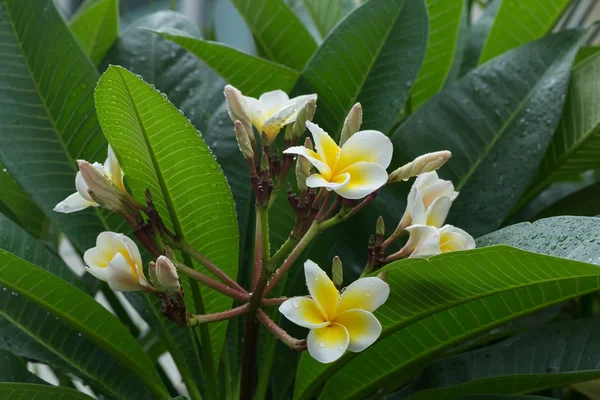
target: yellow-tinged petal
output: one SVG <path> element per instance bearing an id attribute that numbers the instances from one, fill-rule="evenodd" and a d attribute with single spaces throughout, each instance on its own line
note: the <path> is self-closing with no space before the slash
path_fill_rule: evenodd
<path id="1" fill-rule="evenodd" d="M 443 225 L 451 207 L 452 201 L 449 197 L 445 196 L 436 199 L 432 202 L 426 213 L 426 219 L 423 224 L 439 228 Z"/>
<path id="2" fill-rule="evenodd" d="M 347 349 L 349 344 L 349 334 L 345 327 L 340 324 L 334 323 L 331 325 L 321 328 L 311 330 L 307 338 L 307 347 L 310 355 L 316 360 L 322 363 L 330 363 L 335 361 L 343 355 Z"/>
<path id="3" fill-rule="evenodd" d="M 313 188 L 324 187 L 330 190 L 338 191 L 347 185 L 350 181 L 350 175 L 346 173 L 337 176 L 331 181 L 327 180 L 323 175 L 319 174 L 314 174 L 308 177 L 306 181 L 306 186 Z"/>
<path id="4" fill-rule="evenodd" d="M 307 297 L 296 297 L 287 300 L 279 306 L 279 310 L 286 318 L 297 325 L 311 329 L 320 328 L 328 325 L 331 323 L 324 318 L 323 314 L 315 301 Z"/>
<path id="5" fill-rule="evenodd" d="M 357 280 L 347 287 L 341 296 L 337 309 L 338 315 L 349 310 L 359 309 L 372 312 L 387 301 L 390 292 L 390 288 L 388 284 L 382 280 L 376 277 L 365 277 Z"/>
<path id="6" fill-rule="evenodd" d="M 135 265 L 131 265 L 124 255 L 121 253 L 117 253 L 111 261 L 106 269 L 107 271 L 107 281 L 112 290 L 119 291 L 140 291 L 144 290 L 149 286 L 138 267 Z"/>
<path id="7" fill-rule="evenodd" d="M 105 172 L 111 181 L 121 190 L 125 191 L 125 187 L 124 187 L 122 170 L 114 152 L 109 144 L 107 158 L 104 163 L 103 167 Z"/>
<path id="8" fill-rule="evenodd" d="M 282 153 L 287 154 L 295 154 L 303 157 L 307 159 L 320 173 L 328 178 L 331 176 L 331 170 L 327 164 L 321 159 L 320 155 L 313 151 L 303 146 L 295 146 L 287 149 Z"/>
<path id="9" fill-rule="evenodd" d="M 336 316 L 335 323 L 338 323 L 344 326 L 348 332 L 349 336 L 349 343 L 348 350 L 354 352 L 359 352 L 365 349 L 375 342 L 379 337 L 382 331 L 382 327 L 380 323 L 372 313 L 368 311 L 357 309 L 349 310 Z"/>
<path id="10" fill-rule="evenodd" d="M 383 186 L 387 181 L 388 175 L 384 167 L 379 164 L 372 162 L 357 162 L 341 171 L 337 176 L 347 174 L 351 177 L 346 185 L 334 190 L 341 196 L 348 199 L 360 199 L 368 195 Z"/>
<path id="11" fill-rule="evenodd" d="M 315 145 L 315 149 L 320 156 L 322 161 L 326 163 L 332 171 L 336 169 L 337 160 L 341 150 L 332 138 L 321 128 L 317 125 L 307 120 L 306 124 L 307 128 L 311 131 Z"/>
<path id="12" fill-rule="evenodd" d="M 406 228 L 410 235 L 409 239 L 403 249 L 411 254 L 410 257 L 429 257 L 440 253 L 440 236 L 439 229 L 433 226 L 421 225 L 413 225 Z"/>
<path id="13" fill-rule="evenodd" d="M 356 133 L 349 138 L 343 146 L 340 152 L 339 158 L 336 170 L 341 171 L 355 163 L 363 161 L 376 163 L 382 166 L 384 170 L 389 166 L 392 158 L 393 146 L 390 139 L 381 132 L 373 130 L 364 130 Z"/>
<path id="14" fill-rule="evenodd" d="M 339 293 L 331 280 L 327 275 L 317 264 L 310 260 L 308 260 L 304 263 L 306 283 L 311 296 L 319 307 L 323 314 L 325 320 L 330 321 L 335 317 L 337 305 L 339 300 Z"/>
<path id="15" fill-rule="evenodd" d="M 462 229 L 450 225 L 446 225 L 439 230 L 440 236 L 440 250 L 442 253 L 451 251 L 466 250 L 475 248 L 476 246 L 475 242 L 472 236 Z"/>

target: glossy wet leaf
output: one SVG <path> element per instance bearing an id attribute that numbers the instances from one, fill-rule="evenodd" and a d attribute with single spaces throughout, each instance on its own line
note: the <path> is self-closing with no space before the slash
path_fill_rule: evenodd
<path id="1" fill-rule="evenodd" d="M 0 156 L 3 165 L 22 188 L 40 207 L 49 218 L 60 227 L 79 251 L 93 247 L 98 233 L 109 228 L 119 231 L 125 224 L 119 216 L 108 217 L 97 209 L 89 209 L 73 214 L 62 214 L 52 211 L 55 205 L 75 191 L 76 159 L 103 162 L 106 155 L 106 143 L 97 120 L 93 100 L 93 91 L 98 75 L 94 67 L 72 36 L 51 0 L 28 1 L 16 0 L 3 0 L 0 4 L 0 34 L 3 38 L 0 66 L 3 72 L 0 76 L 0 137 L 2 141 Z M 61 50 L 57 51 L 52 43 L 61 43 Z"/>
<path id="2" fill-rule="evenodd" d="M 416 110 L 431 97 L 442 89 L 448 77 L 454 62 L 459 55 L 459 35 L 463 18 L 462 14 L 466 12 L 466 2 L 462 0 L 439 1 L 435 0 L 426 0 L 427 10 L 429 18 L 429 31 L 426 55 L 411 93 L 411 104 L 412 110 Z"/>
<path id="3" fill-rule="evenodd" d="M 333 395 L 340 399 L 361 398 L 381 387 L 398 388 L 410 378 L 408 371 L 433 358 L 442 351 L 514 319 L 593 290 L 600 287 L 600 270 L 596 266 L 501 246 L 449 253 L 427 259 L 411 259 L 395 262 L 386 267 L 391 292 L 388 301 L 375 312 L 383 327 L 381 339 L 362 353 L 348 353 L 335 363 L 324 365 L 315 361 L 307 354 L 303 355 L 296 382 L 295 398 L 302 399 L 310 398 L 325 383 L 321 398 L 325 399 Z M 359 381 L 351 376 L 362 376 Z"/>
<path id="4" fill-rule="evenodd" d="M 598 200 L 600 197 L 600 183 L 596 183 L 576 191 L 562 198 L 545 208 L 534 217 L 537 219 L 550 217 L 558 215 L 569 215 L 592 216 L 596 216 L 600 215 L 600 204 Z"/>
<path id="5" fill-rule="evenodd" d="M 493 23 L 502 0 L 491 0 L 487 4 L 483 12 L 476 21 L 469 26 L 463 57 L 459 73 L 459 78 L 477 67 L 481 52 Z"/>
<path id="6" fill-rule="evenodd" d="M 19 382 L 26 383 L 45 384 L 47 383 L 37 376 L 28 371 L 26 361 L 5 350 L 0 350 L 0 364 L 2 367 L 0 370 L 0 382 Z"/>
<path id="7" fill-rule="evenodd" d="M 491 29 L 487 37 L 479 59 L 479 65 L 507 51 L 542 37 L 550 32 L 570 2 L 570 0 L 549 0 L 542 2 L 535 0 L 523 0 L 519 1 L 502 1 L 498 10 Z"/>
<path id="8" fill-rule="evenodd" d="M 299 71 L 304 67 L 318 46 L 314 39 L 299 19 L 282 0 L 231 0 L 247 23 L 260 47 L 266 54 L 269 59 Z"/>
<path id="9" fill-rule="evenodd" d="M 163 28 L 152 31 L 178 44 L 193 54 L 205 63 L 231 84 L 240 90 L 246 95 L 256 97 L 265 92 L 280 89 L 289 93 L 298 78 L 298 72 L 283 65 L 247 54 L 223 44 L 199 39 L 179 30 L 171 28 Z"/>
<path id="10" fill-rule="evenodd" d="M 412 400 L 440 399 L 457 400 L 471 394 L 486 393 L 508 394 L 537 392 L 542 390 L 600 378 L 600 370 L 597 362 L 600 343 L 597 333 L 600 326 L 600 318 L 595 317 L 555 323 L 511 338 L 494 345 L 444 359 L 429 366 L 419 378 L 417 386 L 421 391 L 408 398 Z"/>
<path id="11" fill-rule="evenodd" d="M 390 130 L 402 109 L 419 71 L 424 57 L 427 44 L 428 23 L 426 7 L 423 1 L 390 0 L 392 1 L 372 1 L 365 3 L 344 18 L 326 38 L 305 67 L 299 86 L 294 90 L 300 93 L 319 93 L 317 119 L 319 125 L 334 137 L 339 135 L 344 119 L 354 103 L 361 102 L 363 109 L 363 126 L 385 132 Z"/>
<path id="12" fill-rule="evenodd" d="M 513 207 L 533 177 L 558 122 L 570 74 L 570 68 L 584 32 L 579 30 L 561 32 L 513 50 L 476 69 L 435 96 L 408 119 L 391 137 L 395 147 L 392 167 L 398 166 L 424 153 L 446 149 L 452 151 L 452 158 L 440 171 L 441 176 L 452 181 L 460 194 L 454 203 L 447 222 L 461 227 L 476 237 L 497 228 Z M 405 198 L 403 193 L 398 200 L 403 202 Z"/>
<path id="13" fill-rule="evenodd" d="M 119 4 L 118 0 L 89 0 L 81 6 L 81 7 L 70 22 L 69 27 L 82 48 L 95 65 L 99 65 L 102 60 L 117 38 L 119 34 Z"/>
<path id="14" fill-rule="evenodd" d="M 48 385 L 44 385 L 21 383 L 0 383 L 0 398 L 7 400 L 16 400 L 40 398 L 55 400 L 91 400 L 94 398 L 82 392 L 72 389 L 61 387 L 56 387 Z"/>

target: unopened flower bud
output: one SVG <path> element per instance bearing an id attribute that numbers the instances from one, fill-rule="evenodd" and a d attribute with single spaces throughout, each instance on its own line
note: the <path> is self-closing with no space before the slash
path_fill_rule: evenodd
<path id="1" fill-rule="evenodd" d="M 78 165 L 81 173 L 81 177 L 85 183 L 87 194 L 97 203 L 112 211 L 120 211 L 126 208 L 122 202 L 126 201 L 124 194 L 108 177 L 102 165 L 98 163 L 92 164 L 84 160 L 78 160 Z M 83 183 L 79 185 L 84 186 Z"/>
<path id="2" fill-rule="evenodd" d="M 451 156 L 451 151 L 439 151 L 421 155 L 409 163 L 399 168 L 390 174 L 388 179 L 388 183 L 398 182 L 403 180 L 405 181 L 412 177 L 420 175 L 424 173 L 435 171 L 448 161 Z"/>
<path id="3" fill-rule="evenodd" d="M 235 120 L 235 131 L 237 143 L 239 148 L 245 159 L 251 159 L 254 157 L 254 153 L 252 144 L 249 138 L 249 135 L 244 126 L 239 120 Z"/>
<path id="4" fill-rule="evenodd" d="M 306 129 L 306 121 L 312 121 L 313 118 L 316 111 L 316 98 L 312 98 L 299 110 L 296 121 L 293 126 L 293 130 L 292 141 L 296 142 L 304 133 Z"/>
<path id="5" fill-rule="evenodd" d="M 343 283 L 343 268 L 341 260 L 338 256 L 335 256 L 333 260 L 332 267 L 332 276 L 334 285 L 338 288 L 338 289 L 342 287 Z"/>
<path id="6" fill-rule="evenodd" d="M 304 147 L 308 149 L 309 150 L 314 151 L 314 148 L 311 140 L 308 136 L 305 140 L 304 145 Z"/>
<path id="7" fill-rule="evenodd" d="M 296 161 L 296 171 L 297 185 L 300 192 L 303 193 L 307 191 L 309 187 L 305 184 L 307 179 L 310 175 L 311 169 L 311 164 L 305 157 L 299 156 Z"/>
<path id="8" fill-rule="evenodd" d="M 270 168 L 269 161 L 268 157 L 264 151 L 262 154 L 262 156 L 260 162 L 260 169 L 263 174 L 267 174 L 268 173 Z"/>
<path id="9" fill-rule="evenodd" d="M 224 94 L 226 98 L 228 113 L 232 121 L 233 122 L 240 121 L 248 134 L 250 140 L 254 143 L 254 138 L 251 119 L 249 115 L 248 109 L 245 98 L 240 91 L 231 85 L 226 85 L 224 89 Z"/>
<path id="10" fill-rule="evenodd" d="M 356 103 L 351 109 L 345 120 L 342 130 L 340 138 L 339 146 L 341 147 L 350 137 L 360 130 L 360 127 L 362 123 L 362 107 L 360 103 Z"/>
<path id="11" fill-rule="evenodd" d="M 182 290 L 178 274 L 176 268 L 171 260 L 165 256 L 160 255 L 156 261 L 156 263 L 150 262 L 148 271 L 150 279 L 154 287 L 159 291 L 166 291 L 171 294 L 179 294 Z"/>
<path id="12" fill-rule="evenodd" d="M 377 279 L 378 278 L 385 282 L 387 281 L 387 271 L 383 270 L 377 275 Z"/>
<path id="13" fill-rule="evenodd" d="M 385 235 L 385 224 L 382 216 L 379 216 L 377 220 L 376 227 L 376 234 L 377 236 L 381 236 Z"/>

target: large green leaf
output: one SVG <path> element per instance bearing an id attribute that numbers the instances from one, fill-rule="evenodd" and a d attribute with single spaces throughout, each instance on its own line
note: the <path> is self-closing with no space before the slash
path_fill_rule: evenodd
<path id="1" fill-rule="evenodd" d="M 100 63 L 119 35 L 119 4 L 118 0 L 93 0 L 87 7 L 84 3 L 80 11 L 78 11 L 70 22 L 70 29 L 82 48 L 96 66 Z"/>
<path id="2" fill-rule="evenodd" d="M 5 350 L 0 350 L 0 364 L 2 367 L 0 370 L 0 382 L 17 382 L 30 383 L 45 384 L 45 382 L 41 379 L 27 370 L 27 366 L 23 359 L 20 358 Z"/>
<path id="3" fill-rule="evenodd" d="M 216 264 L 229 276 L 237 277 L 238 261 L 238 229 L 232 195 L 226 180 L 218 164 L 194 127 L 166 98 L 149 85 L 124 68 L 112 66 L 101 77 L 95 92 L 97 109 L 104 132 L 115 151 L 128 178 L 133 195 L 141 201 L 147 188 L 151 192 L 158 211 L 169 228 Z M 213 290 L 191 286 L 193 291 L 186 296 L 189 312 L 208 313 L 223 311 L 231 307 L 231 299 Z M 211 348 L 217 362 L 223 345 L 227 321 L 198 327 L 203 338 L 203 350 L 207 360 L 211 360 Z M 210 331 L 210 345 L 208 336 L 205 331 Z M 191 259 L 186 259 L 187 264 L 191 264 Z"/>
<path id="4" fill-rule="evenodd" d="M 545 389 L 600 378 L 600 370 L 598 366 L 600 343 L 597 333 L 600 326 L 600 320 L 598 317 L 557 323 L 525 333 L 491 346 L 444 359 L 429 366 L 419 378 L 417 389 L 427 389 L 410 396 L 410 400 L 440 399 L 457 400 L 468 394 L 487 393 L 510 394 L 535 392 Z"/>
<path id="5" fill-rule="evenodd" d="M 268 91 L 279 89 L 289 92 L 298 79 L 298 72 L 283 65 L 263 59 L 249 55 L 226 45 L 196 38 L 178 29 L 166 28 L 153 31 L 185 48 L 200 59 L 230 83 L 242 91 L 245 95 L 256 96 Z"/>
<path id="6" fill-rule="evenodd" d="M 547 0 L 543 2 L 536 0 L 522 0 L 518 1 L 502 1 L 491 29 L 487 37 L 479 59 L 479 65 L 507 51 L 542 37 L 550 32 L 570 2 L 570 0 Z"/>
<path id="7" fill-rule="evenodd" d="M 453 157 L 440 172 L 443 178 L 452 180 L 457 190 L 461 192 L 451 211 L 449 223 L 460 226 L 476 237 L 498 227 L 514 205 L 533 177 L 559 119 L 569 78 L 570 68 L 584 31 L 564 31 L 513 50 L 476 69 L 435 96 L 407 120 L 391 137 L 395 147 L 392 166 L 399 165 L 427 152 L 446 149 L 452 151 Z M 405 199 L 403 192 L 400 201 Z"/>
<path id="8" fill-rule="evenodd" d="M 587 58 L 573 70 L 572 76 L 562 117 L 534 180 L 521 202 L 523 203 L 532 198 L 551 183 L 566 180 L 585 171 L 599 166 L 598 153 L 600 146 L 600 101 L 596 97 L 596 93 L 600 88 L 600 54 L 596 54 Z"/>
<path id="9" fill-rule="evenodd" d="M 553 203 L 536 215 L 534 219 L 549 217 L 559 215 L 569 215 L 592 216 L 596 216 L 600 215 L 600 203 L 598 200 L 600 197 L 600 183 L 596 183 L 568 195 Z"/>
<path id="10" fill-rule="evenodd" d="M 327 35 L 342 18 L 344 14 L 343 10 L 338 0 L 325 1 L 319 0 L 302 0 L 310 16 L 314 22 L 321 36 L 326 37 Z"/>
<path id="11" fill-rule="evenodd" d="M 318 93 L 319 97 L 318 103 L 319 111 L 316 115 L 317 120 L 321 126 L 333 136 L 338 135 L 348 111 L 356 101 L 361 102 L 363 109 L 363 126 L 367 129 L 376 129 L 387 133 L 392 127 L 402 109 L 419 71 L 426 51 L 428 27 L 427 11 L 423 0 L 391 0 L 389 1 L 368 1 L 344 18 L 328 36 L 317 50 L 305 68 L 296 91 L 304 93 Z"/>
<path id="12" fill-rule="evenodd" d="M 375 313 L 383 327 L 382 336 L 377 343 L 360 353 L 349 353 L 334 363 L 325 365 L 317 363 L 306 354 L 302 357 L 296 383 L 295 398 L 310 398 L 321 385 L 326 384 L 321 398 L 335 394 L 336 398 L 362 398 L 380 386 L 393 390 L 410 379 L 409 370 L 430 359 L 440 352 L 506 322 L 581 294 L 593 291 L 600 287 L 600 269 L 592 265 L 531 253 L 508 247 L 489 247 L 481 249 L 448 253 L 428 259 L 412 259 L 396 262 L 386 267 L 391 292 L 388 301 Z M 350 376 L 361 376 L 360 381 Z"/>
<path id="13" fill-rule="evenodd" d="M 18 400 L 42 398 L 56 400 L 93 400 L 93 398 L 82 392 L 72 389 L 60 387 L 55 387 L 47 385 L 43 385 L 20 383 L 0 383 L 0 398 L 7 400 Z"/>
<path id="14" fill-rule="evenodd" d="M 429 34 L 427 50 L 424 61 L 411 94 L 411 106 L 413 110 L 417 109 L 431 97 L 441 90 L 450 72 L 456 57 L 459 56 L 459 35 L 463 18 L 462 14 L 467 12 L 466 7 L 467 3 L 463 0 L 440 1 L 436 0 L 426 0 L 427 9 L 429 17 Z"/>
<path id="15" fill-rule="evenodd" d="M 7 207 L 14 218 L 14 221 L 35 237 L 40 238 L 44 236 L 48 228 L 49 220 L 39 208 L 24 191 L 4 167 L 0 163 L 0 201 Z"/>
<path id="16" fill-rule="evenodd" d="M 490 0 L 487 4 L 485 9 L 480 17 L 475 22 L 470 25 L 468 32 L 461 65 L 459 73 L 459 78 L 473 69 L 477 67 L 481 52 L 494 20 L 502 0 Z"/>
<path id="17" fill-rule="evenodd" d="M 306 64 L 318 46 L 312 36 L 299 19 L 282 0 L 231 0 L 244 18 L 261 48 L 271 60 L 288 66 L 296 70 L 301 70 Z"/>
<path id="18" fill-rule="evenodd" d="M 51 0 L 1 0 L 0 5 L 0 34 L 2 38 L 0 64 L 0 135 L 2 142 L 0 149 L 0 161 L 23 189 L 60 228 L 80 252 L 95 245 L 96 234 L 110 227 L 117 231 L 123 222 L 117 215 L 113 221 L 107 221 L 98 209 L 91 209 L 68 215 L 52 211 L 55 205 L 75 191 L 76 160 L 102 161 L 106 154 L 106 143 L 97 120 L 93 100 L 93 91 L 98 75 L 94 67 L 75 41 Z"/>
<path id="19" fill-rule="evenodd" d="M 46 271 L 0 248 L 0 258 L 3 262 L 0 266 L 0 315 L 60 358 L 96 381 L 98 385 L 106 385 L 105 389 L 122 398 L 126 398 L 146 387 L 159 398 L 165 398 L 167 394 L 150 360 L 120 321 L 100 305 L 91 297 L 68 283 Z M 104 362 L 106 353 L 125 368 L 107 368 Z M 98 353 L 98 359 L 90 358 L 89 353 Z M 80 345 L 73 347 L 74 342 Z"/>

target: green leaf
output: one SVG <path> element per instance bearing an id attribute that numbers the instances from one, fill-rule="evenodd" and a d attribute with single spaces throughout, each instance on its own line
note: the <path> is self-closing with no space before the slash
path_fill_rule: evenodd
<path id="1" fill-rule="evenodd" d="M 50 357 L 52 363 L 58 355 L 58 361 L 63 365 L 67 364 L 85 374 L 114 395 L 123 398 L 142 396 L 141 389 L 147 388 L 160 398 L 166 398 L 167 394 L 150 360 L 120 321 L 88 295 L 54 275 L 0 248 L 0 287 L 0 316 L 8 320 L 25 334 L 47 348 L 44 357 Z M 106 355 L 112 356 L 112 367 L 106 367 Z M 5 344 L 4 348 L 16 352 Z"/>
<path id="2" fill-rule="evenodd" d="M 461 77 L 477 67 L 480 54 L 493 23 L 502 0 L 490 0 L 482 14 L 474 23 L 470 25 L 467 36 L 467 40 L 459 73 L 459 77 Z"/>
<path id="3" fill-rule="evenodd" d="M 600 324 L 600 319 L 596 317 L 587 319 L 573 320 L 552 324 L 536 330 L 519 335 L 494 345 L 441 360 L 429 366 L 420 377 L 417 389 L 426 389 L 409 397 L 410 400 L 443 399 L 462 399 L 465 395 L 481 393 L 515 394 L 536 392 L 542 390 L 600 378 L 600 370 L 598 366 L 598 351 L 600 344 L 597 334 Z"/>
<path id="4" fill-rule="evenodd" d="M 92 0 L 90 6 L 82 5 L 80 11 L 76 13 L 70 23 L 70 29 L 82 48 L 95 65 L 99 65 L 102 60 L 117 38 L 119 34 L 119 5 L 118 0 Z"/>
<path id="5" fill-rule="evenodd" d="M 247 95 L 256 97 L 265 92 L 278 89 L 289 92 L 298 79 L 298 72 L 283 65 L 246 54 L 224 44 L 202 40 L 191 36 L 185 32 L 169 28 L 152 31 L 178 44 L 189 51 L 204 62 L 226 80 Z"/>
<path id="6" fill-rule="evenodd" d="M 287 66 L 296 70 L 301 70 L 317 48 L 316 42 L 300 20 L 282 0 L 232 0 L 232 2 L 246 21 L 260 47 L 271 60 Z"/>
<path id="7" fill-rule="evenodd" d="M 46 216 L 24 191 L 4 167 L 0 163 L 0 201 L 7 207 L 14 218 L 13 220 L 33 236 L 37 238 L 41 238 L 45 236 L 49 222 Z"/>
<path id="8" fill-rule="evenodd" d="M 232 195 L 226 180 L 218 164 L 192 124 L 156 90 L 122 67 L 111 66 L 101 77 L 95 92 L 96 102 L 101 125 L 115 152 L 127 177 L 132 194 L 141 201 L 147 188 L 152 195 L 157 209 L 168 227 L 223 270 L 228 276 L 237 277 L 238 261 L 238 229 Z M 215 291 L 195 285 L 188 297 L 189 312 L 212 313 L 229 309 L 233 303 L 231 299 Z M 227 321 L 199 327 L 203 340 L 203 350 L 206 360 L 210 360 L 211 348 L 217 363 L 223 345 Z M 192 265 L 191 259 L 184 259 L 188 265 Z"/>
<path id="9" fill-rule="evenodd" d="M 35 375 L 28 371 L 27 366 L 23 359 L 20 358 L 5 350 L 0 350 L 0 364 L 2 367 L 0 370 L 0 382 L 19 382 L 28 383 L 45 384 L 47 383 Z"/>
<path id="10" fill-rule="evenodd" d="M 344 120 L 352 105 L 358 101 L 363 105 L 363 127 L 388 132 L 402 110 L 421 66 L 426 51 L 428 26 L 427 11 L 423 1 L 389 0 L 391 1 L 369 1 L 344 18 L 328 36 L 314 54 L 302 73 L 302 78 L 295 91 L 299 93 L 317 93 L 319 110 L 316 117 L 320 125 L 333 136 L 339 135 Z"/>
<path id="11" fill-rule="evenodd" d="M 73 389 L 43 385 L 20 383 L 0 383 L 0 398 L 7 400 L 17 400 L 43 398 L 57 400 L 93 400 L 93 398 L 82 392 Z"/>
<path id="12" fill-rule="evenodd" d="M 597 216 L 600 215 L 600 203 L 598 200 L 600 197 L 600 182 L 586 187 L 560 199 L 549 206 L 535 216 L 535 219 L 544 218 L 559 215 Z"/>
<path id="13" fill-rule="evenodd" d="M 342 18 L 344 15 L 343 9 L 337 0 L 326 1 L 318 0 L 302 0 L 308 12 L 315 24 L 320 34 L 324 38 L 329 33 Z"/>
<path id="14" fill-rule="evenodd" d="M 386 267 L 391 292 L 387 302 L 375 313 L 383 327 L 381 339 L 362 353 L 349 353 L 333 364 L 322 365 L 304 354 L 298 372 L 294 398 L 305 399 L 313 395 L 320 386 L 326 384 L 320 398 L 329 398 L 334 394 L 339 399 L 362 398 L 380 387 L 392 390 L 407 382 L 411 369 L 436 356 L 440 352 L 509 321 L 573 297 L 596 290 L 600 285 L 600 269 L 592 265 L 531 253 L 508 247 L 501 246 L 449 253 L 427 259 L 409 259 L 393 263 Z M 360 380 L 350 378 L 360 376 Z"/>
<path id="15" fill-rule="evenodd" d="M 486 394 L 477 394 L 479 395 L 466 396 L 460 400 L 556 400 L 553 398 L 543 396 L 529 395 L 508 395 Z"/>
<path id="16" fill-rule="evenodd" d="M 97 209 L 91 209 L 68 215 L 52 211 L 55 205 L 75 191 L 76 160 L 103 161 L 106 154 L 106 143 L 97 120 L 93 100 L 93 91 L 98 75 L 94 67 L 75 41 L 51 0 L 28 1 L 16 0 L 1 0 L 0 5 L 0 34 L 2 38 L 2 49 L 0 83 L 0 135 L 2 142 L 0 149 L 0 161 L 23 189 L 67 236 L 80 252 L 94 246 L 97 234 L 104 230 L 119 230 L 125 223 L 119 216 L 106 217 Z"/>
<path id="17" fill-rule="evenodd" d="M 600 51 L 600 46 L 582 46 L 579 50 L 575 58 L 574 65 L 574 69 L 581 63 L 585 61 L 590 57 L 594 55 Z"/>
<path id="18" fill-rule="evenodd" d="M 456 57 L 458 57 L 459 35 L 463 18 L 462 14 L 467 12 L 466 7 L 466 2 L 462 0 L 441 1 L 437 0 L 425 0 L 429 17 L 429 33 L 427 51 L 420 71 L 411 94 L 411 108 L 416 110 L 430 98 L 441 90 L 448 77 Z"/>
<path id="19" fill-rule="evenodd" d="M 424 153 L 446 149 L 452 152 L 453 157 L 440 171 L 441 176 L 452 181 L 460 194 L 453 205 L 448 223 L 458 225 L 476 237 L 497 228 L 510 211 L 533 177 L 560 116 L 568 83 L 571 64 L 583 35 L 583 30 L 561 32 L 513 50 L 476 69 L 435 96 L 408 119 L 391 137 L 395 147 L 392 166 L 398 166 Z M 403 192 L 399 200 L 406 199 Z M 407 188 L 399 186 L 399 190 Z"/>
<path id="20" fill-rule="evenodd" d="M 564 109 L 561 119 L 540 166 L 536 176 L 520 203 L 525 203 L 553 182 L 564 181 L 589 169 L 598 168 L 597 150 L 600 145 L 600 102 L 595 95 L 600 88 L 600 54 L 595 54 L 579 64 L 573 71 Z"/>
<path id="21" fill-rule="evenodd" d="M 548 0 L 542 3 L 535 0 L 523 0 L 519 1 L 502 1 L 491 29 L 486 40 L 479 59 L 479 65 L 507 51 L 542 37 L 550 32 L 570 2 L 570 0 Z"/>

